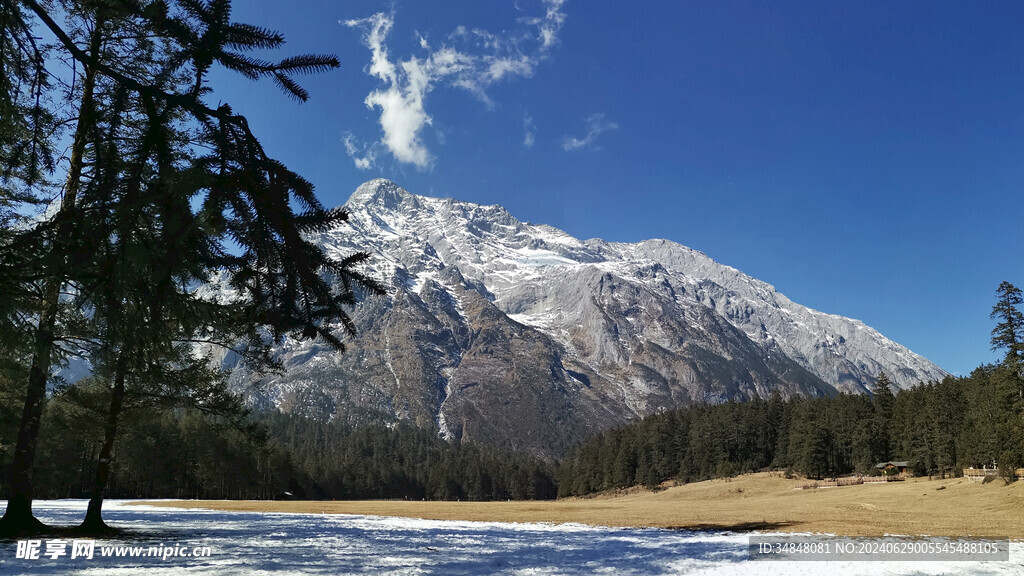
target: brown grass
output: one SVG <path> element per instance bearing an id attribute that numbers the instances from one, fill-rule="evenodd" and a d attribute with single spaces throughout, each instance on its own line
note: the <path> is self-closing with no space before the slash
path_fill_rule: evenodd
<path id="1" fill-rule="evenodd" d="M 961 478 L 944 480 L 911 479 L 904 482 L 799 490 L 804 481 L 788 480 L 776 474 L 762 473 L 667 488 L 656 492 L 634 489 L 621 494 L 547 501 L 487 502 L 385 501 L 171 501 L 135 502 L 155 506 L 243 511 L 380 515 L 445 520 L 520 522 L 584 523 L 592 525 L 724 530 L 761 530 L 828 533 L 851 536 L 878 536 L 886 534 L 987 537 L 1024 539 L 1024 481 L 1007 485 L 1001 480 L 984 485 Z"/>

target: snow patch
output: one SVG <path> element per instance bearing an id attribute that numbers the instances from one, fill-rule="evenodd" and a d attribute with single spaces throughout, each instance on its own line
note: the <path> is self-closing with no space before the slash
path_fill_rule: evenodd
<path id="1" fill-rule="evenodd" d="M 121 540 L 97 539 L 96 548 L 109 545 L 211 547 L 209 558 L 98 557 L 25 560 L 14 558 L 15 543 L 4 542 L 0 556 L 0 572 L 34 575 L 79 574 L 106 576 L 141 573 L 150 576 L 169 576 L 183 573 L 204 575 L 385 574 L 440 574 L 460 576 L 483 574 L 585 575 L 596 574 L 654 575 L 682 574 L 831 575 L 975 575 L 1007 576 L 1020 574 L 1024 542 L 1011 542 L 1010 562 L 884 562 L 754 561 L 748 559 L 749 534 L 650 529 L 622 529 L 565 524 L 440 521 L 371 516 L 230 512 L 127 506 L 125 501 L 111 500 L 104 506 L 107 523 L 139 535 Z M 34 508 L 41 520 L 57 525 L 74 525 L 81 521 L 88 502 L 84 500 L 36 501 Z"/>

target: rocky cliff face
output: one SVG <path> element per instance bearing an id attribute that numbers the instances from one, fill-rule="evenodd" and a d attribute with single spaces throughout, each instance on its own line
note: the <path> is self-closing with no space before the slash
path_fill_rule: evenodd
<path id="1" fill-rule="evenodd" d="M 770 286 L 681 245 L 661 239 L 629 244 L 578 240 L 554 228 L 521 222 L 502 208 L 413 195 L 386 180 L 373 180 L 359 187 L 345 206 L 351 211 L 350 225 L 323 234 L 317 241 L 340 256 L 367 250 L 391 289 L 387 296 L 367 299 L 354 313 L 359 333 L 342 356 L 313 343 L 286 342 L 279 351 L 289 372 L 263 380 L 256 398 L 288 410 L 352 420 L 410 420 L 452 439 L 488 442 L 555 458 L 571 443 L 591 433 L 651 413 L 695 403 L 766 397 L 776 390 L 784 395 L 866 391 L 882 370 L 901 388 L 946 375 L 942 370 L 860 322 L 811 310 L 790 301 Z M 247 378 L 243 369 L 234 376 L 240 382 Z"/>

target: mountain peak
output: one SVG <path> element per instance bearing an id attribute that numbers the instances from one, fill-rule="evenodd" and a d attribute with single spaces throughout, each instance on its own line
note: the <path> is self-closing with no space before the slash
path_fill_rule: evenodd
<path id="1" fill-rule="evenodd" d="M 792 362 L 829 386 L 848 392 L 868 391 L 878 373 L 885 371 L 900 389 L 945 376 L 943 370 L 857 321 L 818 312 L 792 302 L 770 285 L 717 262 L 701 252 L 662 238 L 630 244 L 581 241 L 551 226 L 524 224 L 501 207 L 415 196 L 387 179 L 375 179 L 360 185 L 346 204 L 354 214 L 350 224 L 361 231 L 359 249 L 375 252 L 404 271 L 399 283 L 416 291 L 445 268 L 455 266 L 481 295 L 518 323 L 533 327 L 587 361 L 615 363 L 632 356 L 637 350 L 623 344 L 632 332 L 635 341 L 666 349 L 672 354 L 690 354 L 679 342 L 703 339 L 702 334 L 716 334 L 719 340 L 737 337 L 747 348 L 744 358 L 763 358 L 758 365 L 789 369 L 772 362 Z M 787 380 L 774 372 L 770 378 L 737 376 L 747 384 L 762 386 L 756 394 L 765 393 L 769 381 Z M 705 382 L 699 376 L 676 374 L 678 378 Z M 604 277 L 617 277 L 606 290 Z M 664 366 L 680 366 L 678 358 Z"/>
<path id="2" fill-rule="evenodd" d="M 378 178 L 366 182 L 358 187 L 349 198 L 345 205 L 352 207 L 357 205 L 368 206 L 378 206 L 389 209 L 394 209 L 404 204 L 419 205 L 416 197 L 390 180 L 383 178 Z"/>
<path id="3" fill-rule="evenodd" d="M 365 300 L 352 315 L 360 336 L 346 341 L 349 352 L 340 357 L 311 342 L 289 342 L 276 350 L 289 373 L 266 380 L 253 402 L 344 421 L 414 422 L 448 438 L 513 447 L 549 458 L 561 458 L 568 446 L 591 433 L 643 416 L 696 403 L 769 397 L 776 390 L 785 395 L 868 391 L 883 370 L 899 389 L 946 376 L 941 369 L 857 321 L 821 313 L 796 304 L 767 284 L 672 241 L 651 240 L 633 244 L 577 239 L 548 225 L 523 223 L 500 207 L 411 194 L 387 179 L 376 179 L 359 186 L 346 205 L 352 214 L 347 226 L 323 234 L 318 240 L 330 254 L 369 253 L 389 295 Z M 239 387 L 251 377 L 236 371 Z"/>

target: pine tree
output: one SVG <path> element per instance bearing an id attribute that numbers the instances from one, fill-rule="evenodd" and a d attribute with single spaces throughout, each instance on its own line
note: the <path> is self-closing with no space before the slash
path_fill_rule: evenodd
<path id="1" fill-rule="evenodd" d="M 1000 371 L 993 375 L 996 379 L 998 389 L 1003 390 L 1006 398 L 1008 413 L 1013 415 L 1000 427 L 1004 430 L 1002 437 L 1016 439 L 999 458 L 1005 463 L 1013 461 L 1015 466 L 1024 460 L 1024 314 L 1017 308 L 1024 300 L 1020 289 L 1005 281 L 997 288 L 997 301 L 991 313 L 991 318 L 1000 320 L 992 332 L 991 344 L 993 350 L 1006 349 L 1006 354 Z"/>
<path id="2" fill-rule="evenodd" d="M 230 21 L 230 3 L 225 0 L 140 3 L 134 0 L 62 5 L 73 26 L 66 30 L 36 0 L 22 0 L 20 4 L 54 35 L 61 51 L 74 59 L 82 71 L 79 106 L 63 198 L 55 215 L 1 243 L 0 265 L 19 274 L 10 284 L 16 293 L 37 294 L 37 305 L 18 304 L 32 346 L 25 407 L 10 473 L 10 495 L 0 530 L 8 533 L 38 531 L 42 526 L 31 516 L 32 470 L 48 377 L 70 322 L 58 321 L 70 291 L 76 296 L 77 309 L 112 310 L 119 302 L 138 312 L 171 310 L 170 303 L 190 288 L 180 279 L 219 280 L 235 289 L 244 305 L 228 316 L 209 315 L 210 306 L 193 306 L 189 312 L 216 324 L 227 316 L 232 323 L 265 328 L 275 342 L 287 336 L 318 338 L 339 349 L 344 346 L 334 327 L 355 333 L 346 309 L 355 303 L 357 291 L 380 292 L 382 287 L 359 271 L 366 253 L 335 261 L 303 236 L 344 222 L 346 212 L 322 208 L 309 183 L 266 154 L 244 119 L 224 104 L 212 109 L 202 100 L 210 91 L 206 73 L 215 62 L 251 78 L 270 77 L 289 95 L 301 101 L 309 96 L 290 75 L 336 68 L 338 60 L 329 56 L 299 56 L 273 63 L 246 56 L 245 51 L 278 47 L 284 39 L 272 31 Z M 137 338 L 146 351 L 126 348 L 132 332 L 124 323 L 101 345 L 116 388 L 120 373 L 127 379 L 136 357 L 167 354 L 184 332 L 170 329 L 165 340 Z M 201 258 L 185 261 L 179 255 L 150 251 L 133 213 L 150 218 L 154 229 L 190 239 L 207 249 Z M 105 239 L 116 238 L 127 259 L 142 263 L 136 269 L 173 271 L 151 286 L 155 276 L 143 274 L 120 283 L 110 281 Z M 116 144 L 126 139 L 134 143 L 126 165 L 114 167 L 123 150 Z M 40 253 L 39 266 L 16 267 L 26 253 Z M 183 126 L 191 139 L 176 139 L 173 126 Z M 109 328 L 131 316 L 114 321 L 93 317 Z M 150 63 L 138 63 L 132 54 L 152 56 Z M 192 157 L 194 150 L 208 151 L 204 156 Z M 247 342 L 257 350 L 260 340 Z"/>
<path id="3" fill-rule="evenodd" d="M 872 400 L 876 415 L 886 421 L 891 419 L 893 411 L 894 396 L 891 381 L 883 371 L 877 378 L 875 383 L 872 388 Z"/>
<path id="4" fill-rule="evenodd" d="M 51 86 L 51 78 L 46 67 L 48 46 L 43 44 L 32 29 L 32 23 L 25 9 L 16 0 L 0 0 L 0 230 L 5 229 L 8 223 L 19 218 L 19 211 L 15 209 L 19 204 L 37 205 L 44 201 L 35 186 L 44 182 L 47 174 L 54 169 L 54 146 L 59 124 L 55 117 L 48 97 Z"/>
<path id="5" fill-rule="evenodd" d="M 0 260 L 3 267 L 4 288 L 13 303 L 14 315 L 5 314 L 3 319 L 11 322 L 2 332 L 22 332 L 28 349 L 26 363 L 28 368 L 25 402 L 11 466 L 8 505 L 0 524 L 0 533 L 28 533 L 40 531 L 43 527 L 31 514 L 32 484 L 32 465 L 34 460 L 51 365 L 58 361 L 60 353 L 57 343 L 61 338 L 58 327 L 69 323 L 61 318 L 62 306 L 61 295 L 70 267 L 79 263 L 72 256 L 79 253 L 71 221 L 75 214 L 78 187 L 84 167 L 84 136 L 91 126 L 96 75 L 94 66 L 83 70 L 79 99 L 77 127 L 70 146 L 69 167 L 59 209 L 52 219 L 23 234 L 8 228 Z M 98 26 L 90 35 L 84 59 L 91 63 L 97 59 L 100 47 Z M 21 26 L 30 26 L 23 15 Z"/>
<path id="6" fill-rule="evenodd" d="M 990 317 L 999 321 L 993 330 L 991 340 L 992 350 L 1006 350 L 1004 363 L 1013 373 L 1021 374 L 1021 364 L 1024 357 L 1024 314 L 1017 308 L 1024 300 L 1020 290 L 1011 283 L 1003 281 L 997 289 L 997 302 L 993 307 Z"/>
<path id="7" fill-rule="evenodd" d="M 888 376 L 884 372 L 879 374 L 872 389 L 872 401 L 874 408 L 874 417 L 872 421 L 872 459 L 876 462 L 891 458 L 892 441 L 891 436 L 892 419 L 895 400 Z"/>

